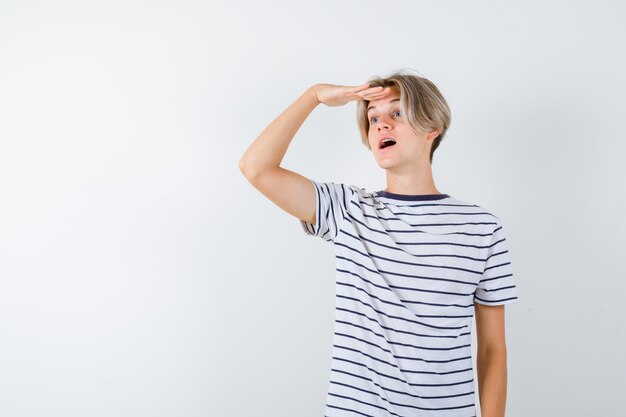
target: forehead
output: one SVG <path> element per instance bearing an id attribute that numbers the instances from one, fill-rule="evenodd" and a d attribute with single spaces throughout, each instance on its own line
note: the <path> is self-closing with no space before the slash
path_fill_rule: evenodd
<path id="1" fill-rule="evenodd" d="M 372 109 L 378 109 L 387 105 L 392 105 L 400 101 L 400 94 L 398 90 L 394 88 L 392 88 L 389 94 L 384 97 L 380 99 L 370 101 L 368 104 L 367 110 L 368 114 Z"/>

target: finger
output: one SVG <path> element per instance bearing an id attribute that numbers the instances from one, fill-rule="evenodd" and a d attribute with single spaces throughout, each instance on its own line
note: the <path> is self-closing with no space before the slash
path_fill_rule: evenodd
<path id="1" fill-rule="evenodd" d="M 384 87 L 374 87 L 374 88 L 363 91 L 364 94 L 369 95 L 374 95 L 374 94 L 378 95 L 382 94 L 382 95 L 386 94 L 390 91 L 388 87 L 382 88 Z"/>
<path id="2" fill-rule="evenodd" d="M 391 91 L 388 89 L 386 89 L 380 92 L 376 92 L 367 94 L 363 94 L 364 99 L 369 100 L 376 99 L 382 97 L 383 97 L 389 93 Z"/>
<path id="3" fill-rule="evenodd" d="M 355 87 L 354 86 L 351 90 L 352 93 L 356 93 L 363 90 L 368 89 L 369 85 L 369 83 L 366 83 L 359 86 Z M 374 88 L 376 88 L 375 86 Z"/>
<path id="4" fill-rule="evenodd" d="M 379 87 L 375 87 L 359 92 L 354 92 L 353 95 L 355 95 L 360 99 L 370 100 L 373 98 L 379 97 L 383 97 L 385 95 L 389 92 L 389 88 L 384 88 L 381 86 L 377 86 Z"/>

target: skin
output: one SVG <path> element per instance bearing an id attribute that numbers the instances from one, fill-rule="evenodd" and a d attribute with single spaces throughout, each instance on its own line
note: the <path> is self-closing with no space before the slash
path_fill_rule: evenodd
<path id="1" fill-rule="evenodd" d="M 505 340 L 505 305 L 491 306 L 474 303 L 477 335 L 477 369 L 479 396 L 482 417 L 505 417 L 507 385 L 507 352 Z"/>

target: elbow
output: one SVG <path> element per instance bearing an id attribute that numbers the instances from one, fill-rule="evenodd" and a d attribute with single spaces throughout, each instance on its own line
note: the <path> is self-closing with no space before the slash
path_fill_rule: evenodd
<path id="1" fill-rule="evenodd" d="M 478 346 L 477 351 L 477 355 L 485 357 L 500 357 L 506 359 L 507 355 L 507 349 L 505 345 L 497 344 L 486 346 Z"/>
<path id="2" fill-rule="evenodd" d="M 250 170 L 249 166 L 246 162 L 245 156 L 241 158 L 239 162 L 239 169 L 242 174 L 247 178 L 249 178 L 250 174 Z"/>
<path id="3" fill-rule="evenodd" d="M 243 156 L 239 161 L 239 168 L 240 172 L 242 172 L 245 176 L 246 170 L 245 160 Z"/>
<path id="4" fill-rule="evenodd" d="M 258 169 L 255 169 L 248 161 L 247 162 L 245 157 L 242 157 L 239 162 L 239 167 L 240 171 L 248 181 L 252 183 L 257 176 L 258 178 Z"/>

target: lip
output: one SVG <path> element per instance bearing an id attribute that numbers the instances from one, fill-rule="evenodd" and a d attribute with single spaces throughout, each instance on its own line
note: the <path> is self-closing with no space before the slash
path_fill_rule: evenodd
<path id="1" fill-rule="evenodd" d="M 387 138 L 391 138 L 395 140 L 395 139 L 393 136 L 389 135 L 384 135 L 379 138 L 378 145 L 378 149 L 381 151 L 386 149 L 389 148 L 389 147 L 381 149 L 381 145 L 383 140 Z M 396 146 L 397 144 L 397 139 L 396 141 Z"/>
<path id="2" fill-rule="evenodd" d="M 397 144 L 393 146 L 389 146 L 378 150 L 380 154 L 381 153 L 384 153 L 389 151 L 389 149 L 395 148 L 393 147 L 398 145 Z"/>

